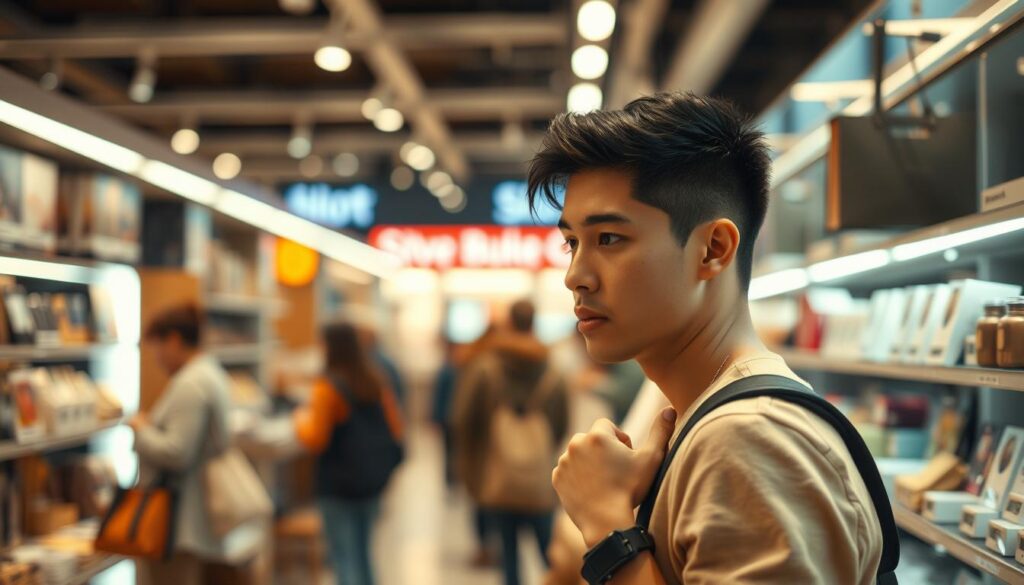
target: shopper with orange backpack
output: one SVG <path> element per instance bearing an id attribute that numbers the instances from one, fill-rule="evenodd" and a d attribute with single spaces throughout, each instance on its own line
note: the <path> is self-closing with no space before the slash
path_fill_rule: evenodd
<path id="1" fill-rule="evenodd" d="M 356 329 L 348 323 L 334 323 L 326 326 L 323 331 L 326 359 L 325 373 L 314 385 L 309 405 L 295 413 L 297 440 L 317 454 L 315 487 L 332 563 L 341 583 L 348 585 L 372 585 L 374 581 L 371 556 L 373 526 L 379 513 L 380 497 L 402 457 L 403 424 L 398 402 L 386 376 L 361 343 Z"/>

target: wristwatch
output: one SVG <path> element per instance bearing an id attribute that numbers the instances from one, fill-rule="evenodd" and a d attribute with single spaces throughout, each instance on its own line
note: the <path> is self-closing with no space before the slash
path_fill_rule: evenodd
<path id="1" fill-rule="evenodd" d="M 617 570 L 645 551 L 653 551 L 655 547 L 653 539 L 643 526 L 635 526 L 623 531 L 613 531 L 603 540 L 588 551 L 584 556 L 584 562 L 581 575 L 590 585 L 600 585 L 608 582 Z"/>

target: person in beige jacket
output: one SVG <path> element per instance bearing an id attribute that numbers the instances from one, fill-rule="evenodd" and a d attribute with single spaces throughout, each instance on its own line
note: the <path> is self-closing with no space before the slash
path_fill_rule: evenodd
<path id="1" fill-rule="evenodd" d="M 781 375 L 800 381 L 780 357 L 768 351 L 755 333 L 747 303 L 755 239 L 767 213 L 769 158 L 762 134 L 726 101 L 668 92 L 635 100 L 622 110 L 563 114 L 555 119 L 530 167 L 528 193 L 533 207 L 545 201 L 563 209 L 559 224 L 572 260 L 564 281 L 574 296 L 578 325 L 592 357 L 604 363 L 635 359 L 672 405 L 655 416 L 647 441 L 638 444 L 608 420 L 597 421 L 589 432 L 573 436 L 551 477 L 562 504 L 591 551 L 617 531 L 644 537 L 634 512 L 652 485 L 672 438 L 698 405 L 730 382 L 758 374 Z M 881 558 L 883 535 L 870 495 L 842 439 L 827 423 L 800 407 L 763 397 L 732 402 L 706 416 L 685 438 L 657 494 L 649 531 L 655 549 L 636 547 L 622 553 L 621 564 L 608 576 L 612 585 L 709 584 L 873 584 Z"/>
<path id="2" fill-rule="evenodd" d="M 158 585 L 202 585 L 205 564 L 224 556 L 224 541 L 213 532 L 207 515 L 203 471 L 207 462 L 229 447 L 230 439 L 227 419 L 230 401 L 228 376 L 217 360 L 199 350 L 202 320 L 198 307 L 182 306 L 167 311 L 153 320 L 146 333 L 146 339 L 154 347 L 158 362 L 173 376 L 147 415 L 137 415 L 129 423 L 135 432 L 135 448 L 139 458 L 141 485 L 149 485 L 161 477 L 178 489 L 173 557 L 165 561 L 141 561 L 137 563 L 139 583 Z"/>

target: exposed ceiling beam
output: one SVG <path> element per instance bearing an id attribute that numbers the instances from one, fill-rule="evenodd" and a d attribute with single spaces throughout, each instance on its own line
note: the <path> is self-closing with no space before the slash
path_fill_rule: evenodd
<path id="1" fill-rule="evenodd" d="M 751 30 L 769 4 L 769 0 L 734 0 L 729 2 L 702 0 L 689 27 L 681 39 L 662 83 L 662 91 L 691 91 L 698 94 L 705 94 L 711 91 L 722 76 Z"/>
<path id="2" fill-rule="evenodd" d="M 173 120 L 185 115 L 194 115 L 203 123 L 290 123 L 299 109 L 308 113 L 315 122 L 342 122 L 365 121 L 360 108 L 369 93 L 361 91 L 275 92 L 233 91 L 219 92 L 160 94 L 149 104 L 129 104 L 104 107 L 107 112 L 132 119 L 149 121 L 166 119 Z M 513 114 L 522 119 L 549 117 L 562 110 L 562 100 L 550 91 L 543 89 L 467 89 L 432 90 L 422 96 L 422 103 L 447 118 L 470 121 L 502 119 Z M 400 98 L 397 105 L 401 108 L 414 105 Z"/>
<path id="3" fill-rule="evenodd" d="M 396 153 L 410 137 L 399 134 L 386 134 L 374 131 L 333 131 L 314 134 L 312 154 L 328 157 L 343 152 L 352 152 L 358 154 L 383 154 Z M 289 135 L 283 132 L 257 132 L 231 133 L 227 132 L 203 133 L 199 151 L 210 156 L 229 151 L 243 157 L 262 156 L 285 156 Z M 542 138 L 541 133 L 528 133 L 521 144 L 512 149 L 495 133 L 472 132 L 453 135 L 453 143 L 473 160 L 525 161 L 535 152 Z"/>
<path id="4" fill-rule="evenodd" d="M 612 68 L 609 78 L 610 83 L 605 102 L 605 109 L 618 109 L 633 99 L 653 92 L 654 88 L 653 75 L 651 71 L 651 54 L 653 44 L 669 6 L 668 0 L 637 0 L 620 8 L 620 17 L 623 23 L 623 31 L 619 49 L 612 59 Z"/>
<path id="5" fill-rule="evenodd" d="M 364 49 L 366 59 L 378 80 L 386 85 L 403 105 L 404 113 L 410 118 L 418 136 L 433 149 L 440 163 L 457 180 L 464 182 L 469 179 L 470 167 L 464 154 L 453 142 L 447 123 L 439 111 L 426 101 L 424 85 L 416 70 L 396 41 L 396 35 L 386 29 L 379 7 L 373 0 L 332 0 L 333 10 L 342 10 L 353 29 L 373 40 Z"/>
<path id="6" fill-rule="evenodd" d="M 66 29 L 38 29 L 25 38 L 0 39 L 0 58 L 9 59 L 63 57 L 74 58 L 116 58 L 135 57 L 142 46 L 154 50 L 162 57 L 246 55 L 312 54 L 318 47 L 328 23 L 327 19 L 308 20 L 286 19 L 235 19 L 152 23 L 152 21 L 114 26 L 89 25 Z M 387 26 L 374 33 L 358 27 L 344 38 L 345 47 L 357 50 L 367 50 L 384 36 L 388 42 L 404 49 L 456 47 L 562 46 L 566 41 L 566 33 L 562 18 L 555 14 L 532 15 L 512 14 L 451 14 L 440 16 L 418 16 L 388 17 Z"/>

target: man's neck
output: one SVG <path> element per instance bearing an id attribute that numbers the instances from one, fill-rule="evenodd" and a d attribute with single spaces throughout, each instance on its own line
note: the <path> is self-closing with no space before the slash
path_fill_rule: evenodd
<path id="1" fill-rule="evenodd" d="M 719 310 L 693 327 L 681 332 L 673 339 L 649 350 L 636 358 L 647 376 L 657 384 L 680 416 L 733 364 L 750 355 L 766 351 L 766 348 L 755 333 L 746 302 L 741 302 L 730 310 Z"/>
<path id="2" fill-rule="evenodd" d="M 186 354 L 182 356 L 181 360 L 177 368 L 175 368 L 171 375 L 176 374 L 182 370 L 198 356 L 199 356 L 201 352 L 198 348 L 190 351 Z"/>

